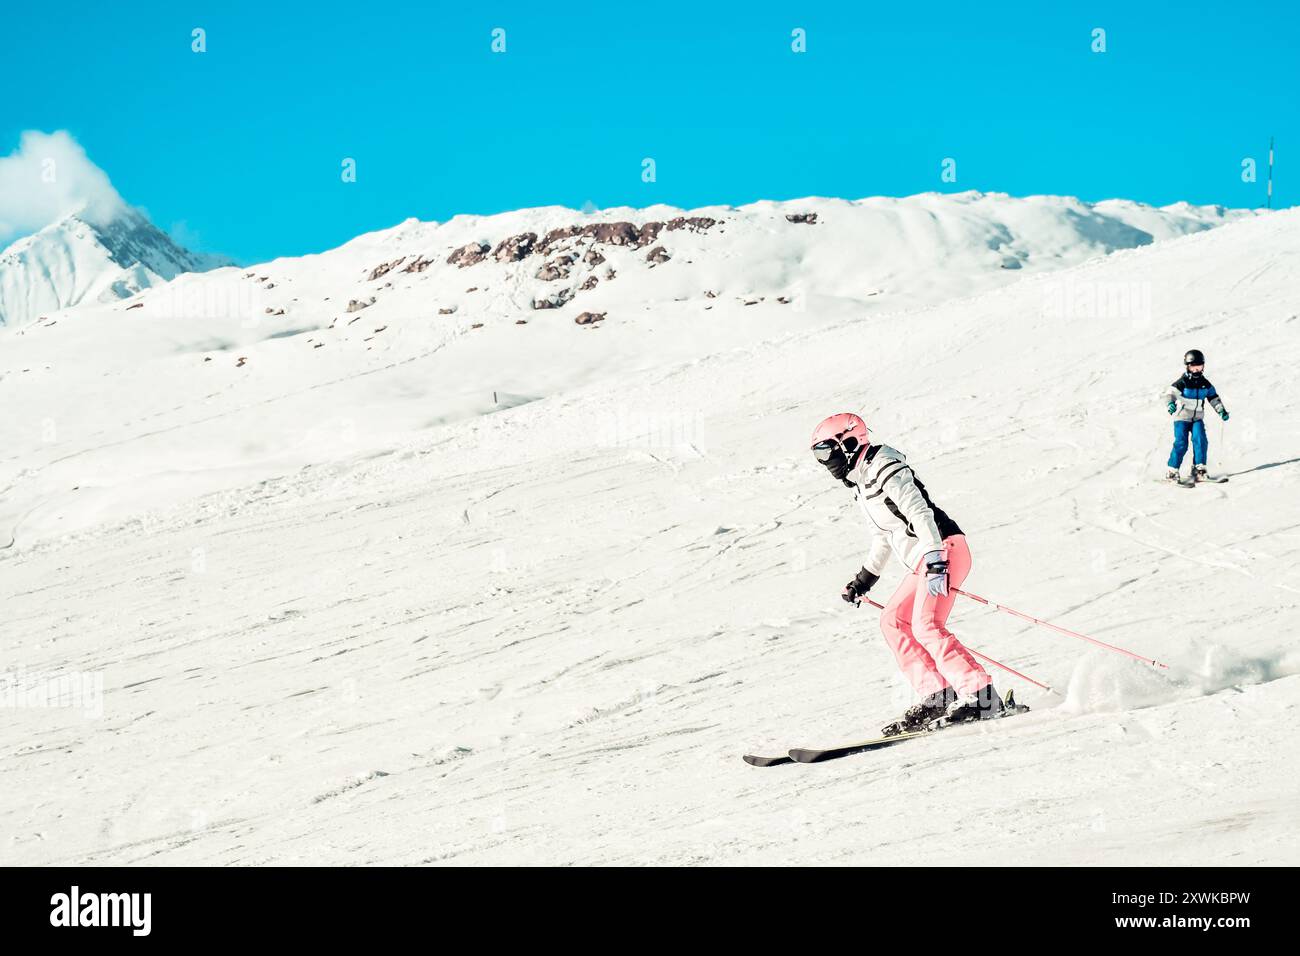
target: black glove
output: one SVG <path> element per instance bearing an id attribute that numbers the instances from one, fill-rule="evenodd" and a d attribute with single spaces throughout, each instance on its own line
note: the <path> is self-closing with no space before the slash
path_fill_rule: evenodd
<path id="1" fill-rule="evenodd" d="M 859 572 L 845 587 L 842 593 L 842 599 L 849 603 L 857 604 L 860 598 L 867 593 L 874 584 L 879 580 L 879 576 L 870 572 L 864 567 Z"/>

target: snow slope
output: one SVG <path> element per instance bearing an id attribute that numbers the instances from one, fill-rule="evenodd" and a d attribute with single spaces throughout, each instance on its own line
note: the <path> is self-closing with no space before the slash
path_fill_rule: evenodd
<path id="1" fill-rule="evenodd" d="M 57 221 L 34 234 L 17 240 L 0 253 L 0 326 L 23 326 L 45 315 L 84 302 L 111 303 L 170 280 L 184 272 L 202 271 L 230 264 L 226 259 L 187 251 L 154 226 L 140 211 L 125 207 L 101 219 L 82 212 Z"/>
<path id="2" fill-rule="evenodd" d="M 188 274 L 123 302 L 78 308 L 0 335 L 0 404 L 16 413 L 0 421 L 0 546 L 72 531 L 210 491 L 232 488 L 348 457 L 385 452 L 419 439 L 429 427 L 668 363 L 692 361 L 751 342 L 888 311 L 947 301 L 1126 248 L 1209 228 L 1253 213 L 1181 204 L 1163 210 L 1120 200 L 1089 205 L 1072 198 L 965 193 L 847 201 L 815 199 L 741 207 L 614 209 L 588 215 L 555 207 L 435 223 L 415 222 L 360 237 L 331 252 L 252 267 Z M 447 259 L 482 244 L 486 257 L 463 266 Z M 583 312 L 605 315 L 595 326 L 574 324 Z M 569 297 L 558 309 L 533 307 Z"/>
<path id="3" fill-rule="evenodd" d="M 1296 800 L 1300 520 L 1294 367 L 1300 352 L 1300 216 L 1290 210 L 1038 275 L 963 299 L 897 311 L 840 312 L 680 361 L 620 367 L 491 414 L 459 416 L 397 376 L 382 379 L 389 408 L 427 402 L 426 421 L 382 454 L 361 439 L 306 467 L 201 497 L 159 486 L 150 456 L 191 449 L 192 434 L 219 446 L 229 436 L 178 413 L 164 357 L 138 371 L 158 380 L 159 400 L 121 412 L 144 393 L 111 391 L 78 446 L 94 450 L 84 476 L 125 484 L 136 459 L 157 506 L 61 537 L 37 534 L 0 554 L 6 660 L 32 684 L 44 673 L 101 673 L 103 718 L 26 706 L 0 725 L 0 847 L 10 863 L 1194 863 L 1300 863 L 1300 804 Z M 1052 695 L 999 674 L 1035 710 L 1029 715 L 826 765 L 750 769 L 739 755 L 867 735 L 908 701 L 869 612 L 849 609 L 837 597 L 867 545 L 861 517 L 805 451 L 808 433 L 822 415 L 859 409 L 880 438 L 908 452 L 934 496 L 966 529 L 976 559 L 969 589 L 1173 664 L 1162 674 L 964 602 L 951 623 L 969 644 L 1056 687 Z M 1203 349 L 1233 421 L 1211 427 L 1211 463 L 1232 482 L 1185 491 L 1156 483 L 1170 427 L 1157 395 L 1189 346 Z M 264 449 L 276 443 L 276 404 L 251 402 L 230 437 Z M 239 384 L 227 376 L 195 388 L 218 416 Z M 262 337 L 255 358 L 287 375 L 292 363 Z M 558 354 L 504 326 L 541 366 Z M 308 385 L 324 416 L 340 415 L 329 389 Z M 53 456 L 30 468 L 34 483 L 61 473 Z M 603 328 L 564 331 L 612 338 L 613 314 Z M 105 371 L 115 391 L 131 379 Z"/>

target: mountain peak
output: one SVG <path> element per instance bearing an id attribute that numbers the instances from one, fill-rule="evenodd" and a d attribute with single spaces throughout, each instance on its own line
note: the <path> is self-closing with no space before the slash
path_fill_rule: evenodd
<path id="1" fill-rule="evenodd" d="M 125 298 L 191 271 L 205 271 L 231 264 L 228 260 L 192 252 L 179 245 L 136 208 L 122 207 L 105 216 L 83 208 L 14 243 L 0 253 L 0 325 L 24 325 L 43 314 L 86 302 Z"/>

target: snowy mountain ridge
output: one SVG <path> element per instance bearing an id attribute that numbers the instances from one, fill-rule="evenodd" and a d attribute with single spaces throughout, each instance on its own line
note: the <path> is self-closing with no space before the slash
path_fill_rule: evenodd
<path id="1" fill-rule="evenodd" d="M 31 235 L 18 239 L 0 253 L 0 326 L 23 326 L 43 315 L 86 302 L 104 303 L 126 298 L 173 279 L 184 272 L 203 271 L 231 264 L 225 258 L 190 252 L 153 225 L 141 211 L 124 206 L 103 217 L 93 216 L 84 210 L 68 216 Z"/>
<path id="2" fill-rule="evenodd" d="M 67 532 L 187 496 L 292 473 L 299 468 L 402 446 L 432 425 L 490 413 L 648 368 L 673 366 L 782 336 L 953 302 L 1104 256 L 1254 217 L 1248 212 L 1181 204 L 1161 209 L 1121 200 L 1091 204 L 1067 197 L 969 193 L 849 200 L 819 198 L 684 210 L 663 206 L 584 213 L 554 206 L 430 223 L 409 220 L 316 255 L 274 260 L 246 269 L 188 272 L 122 300 L 89 300 L 20 328 L 0 330 L 0 399 L 32 416 L 9 419 L 0 433 L 23 463 L 0 464 L 0 539 Z M 106 450 L 133 447 L 130 457 Z"/>
<path id="3" fill-rule="evenodd" d="M 972 192 L 847 200 L 819 198 L 685 209 L 661 205 L 582 212 L 552 205 L 487 216 L 459 215 L 444 222 L 407 221 L 389 229 L 367 234 L 322 254 L 256 265 L 256 279 L 281 284 L 282 297 L 268 297 L 267 306 L 290 308 L 284 282 L 310 283 L 309 293 L 329 288 L 331 302 L 378 306 L 386 315 L 420 309 L 406 295 L 436 296 L 439 308 L 480 310 L 486 296 L 494 307 L 530 312 L 552 308 L 569 317 L 609 305 L 656 299 L 671 289 L 675 297 L 735 296 L 754 304 L 760 296 L 785 296 L 787 303 L 807 305 L 813 297 L 903 308 L 918 300 L 936 302 L 1014 280 L 1016 272 L 1055 269 L 1101 255 L 1217 226 L 1254 212 L 1180 203 L 1161 209 L 1123 200 L 1088 203 L 1067 196 L 1020 197 Z M 300 296 L 297 303 L 329 309 L 324 299 Z"/>

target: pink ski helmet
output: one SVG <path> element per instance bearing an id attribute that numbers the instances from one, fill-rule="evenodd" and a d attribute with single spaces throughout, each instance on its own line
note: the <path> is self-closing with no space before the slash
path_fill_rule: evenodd
<path id="1" fill-rule="evenodd" d="M 831 452 L 838 447 L 846 455 L 851 455 L 861 447 L 865 447 L 869 442 L 868 430 L 864 421 L 858 416 L 852 413 L 841 413 L 828 417 L 819 423 L 812 434 L 811 445 L 819 460 L 825 461 L 825 457 L 819 451 Z"/>

